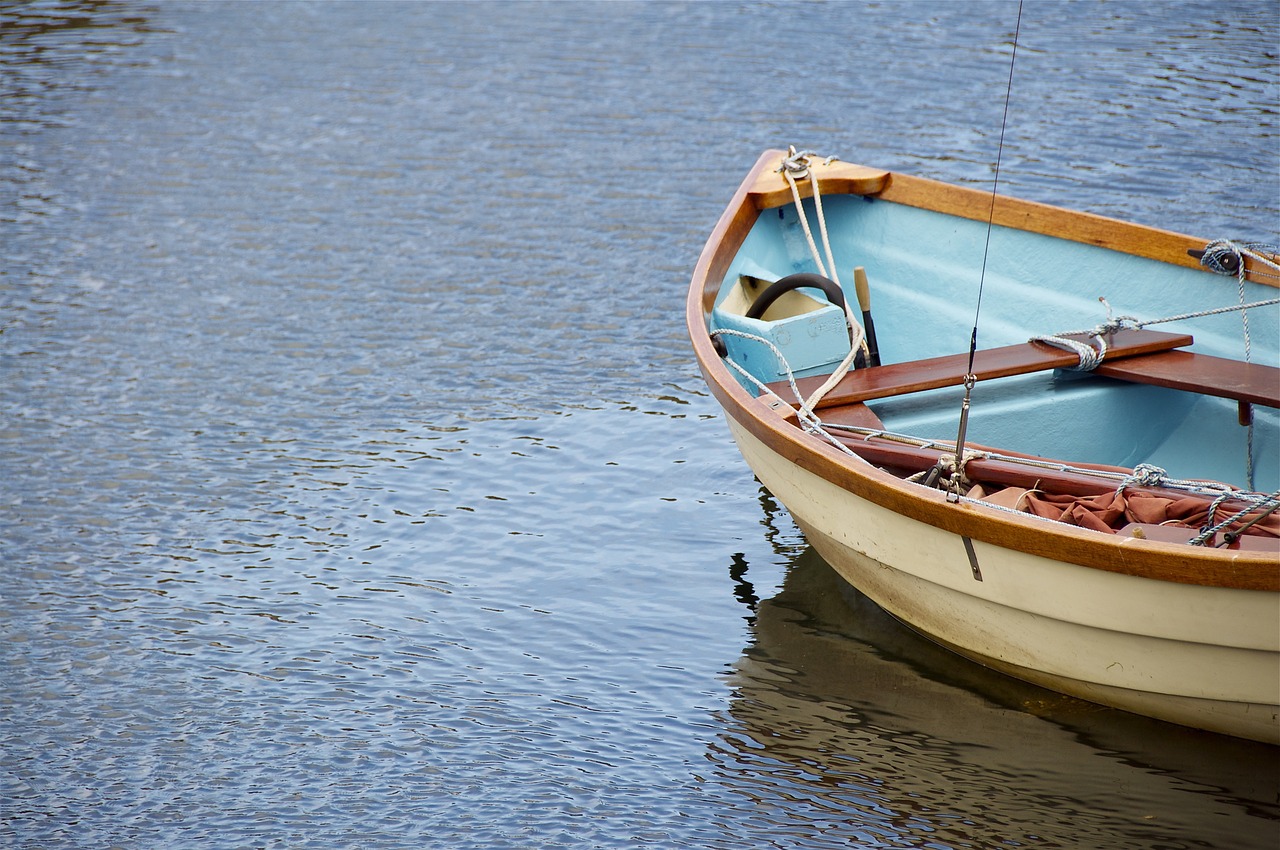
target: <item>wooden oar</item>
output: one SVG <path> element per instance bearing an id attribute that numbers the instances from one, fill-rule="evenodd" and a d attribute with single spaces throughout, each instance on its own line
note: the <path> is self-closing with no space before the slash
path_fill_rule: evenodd
<path id="1" fill-rule="evenodd" d="M 858 266 L 854 270 L 856 296 L 862 312 L 863 322 L 868 350 L 868 365 L 877 367 L 881 364 L 871 311 L 868 279 L 864 267 Z"/>

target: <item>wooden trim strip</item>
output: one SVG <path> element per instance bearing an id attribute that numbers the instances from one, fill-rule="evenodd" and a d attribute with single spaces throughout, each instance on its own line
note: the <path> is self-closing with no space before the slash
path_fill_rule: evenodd
<path id="1" fill-rule="evenodd" d="M 894 173 L 887 188 L 877 196 L 881 199 L 983 222 L 990 216 L 994 224 L 1119 251 L 1211 273 L 1186 252 L 1193 249 L 1202 250 L 1208 241 L 1176 233 L 1094 214 L 1071 210 L 997 194 L 994 204 L 990 192 L 972 188 L 956 186 L 927 179 Z"/>

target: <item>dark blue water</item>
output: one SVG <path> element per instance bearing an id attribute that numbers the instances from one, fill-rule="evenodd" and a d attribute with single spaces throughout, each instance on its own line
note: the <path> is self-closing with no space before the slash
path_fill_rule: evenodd
<path id="1" fill-rule="evenodd" d="M 838 582 L 742 464 L 692 362 L 682 326 L 682 296 L 702 241 L 759 150 L 793 143 L 853 160 L 976 185 L 989 185 L 1001 126 L 1015 3 L 756 4 L 62 3 L 0 6 L 0 765 L 4 844 L 17 847 L 997 847 L 1272 848 L 1280 837 L 1280 755 L 1274 750 L 1142 720 L 1030 688 L 962 662 L 907 633 Z M 1280 10 L 1272 3 L 1034 3 L 1025 7 L 1000 183 L 1010 193 L 1202 235 L 1274 240 L 1280 225 Z"/>

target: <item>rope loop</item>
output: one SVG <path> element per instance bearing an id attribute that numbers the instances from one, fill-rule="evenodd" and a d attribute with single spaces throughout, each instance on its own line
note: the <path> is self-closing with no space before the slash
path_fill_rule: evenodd
<path id="1" fill-rule="evenodd" d="M 1243 272 L 1244 264 L 1244 257 L 1241 249 L 1228 239 L 1218 239 L 1209 243 L 1206 247 L 1200 261 L 1205 268 L 1219 274 L 1234 276 Z"/>
<path id="2" fill-rule="evenodd" d="M 818 155 L 813 151 L 807 150 L 797 151 L 794 145 L 788 147 L 788 155 L 784 157 L 776 171 L 798 180 L 803 180 L 809 176 L 809 158 Z"/>
<path id="3" fill-rule="evenodd" d="M 1249 258 L 1274 270 L 1280 270 L 1280 265 L 1273 258 L 1280 255 L 1280 247 L 1268 243 L 1256 242 L 1238 242 L 1228 239 L 1217 239 L 1208 243 L 1199 262 L 1210 271 L 1244 280 L 1247 274 L 1245 258 Z"/>
<path id="4" fill-rule="evenodd" d="M 1101 329 L 1096 329 L 1092 332 L 1078 332 L 1092 334 L 1092 338 L 1097 342 L 1097 348 L 1066 336 L 1050 335 L 1032 337 L 1031 341 L 1040 342 L 1075 353 L 1079 359 L 1078 365 L 1071 367 L 1066 367 L 1071 371 L 1094 371 L 1104 360 L 1108 350 L 1106 339 Z"/>
<path id="5" fill-rule="evenodd" d="M 1117 493 L 1131 486 L 1146 487 L 1153 487 L 1158 486 L 1168 481 L 1168 475 L 1165 469 L 1150 464 L 1142 463 L 1134 467 L 1133 472 L 1125 477 L 1118 487 Z"/>

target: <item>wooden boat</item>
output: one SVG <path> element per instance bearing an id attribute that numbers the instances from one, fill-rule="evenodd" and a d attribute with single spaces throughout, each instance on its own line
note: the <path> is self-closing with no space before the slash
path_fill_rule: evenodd
<path id="1" fill-rule="evenodd" d="M 935 641 L 985 665 L 1060 692 L 1167 721 L 1273 744 L 1280 743 L 1280 365 L 1280 266 L 1260 247 L 1202 239 L 793 151 L 763 153 L 722 214 L 696 266 L 687 300 L 687 324 L 698 363 L 744 457 L 762 483 L 785 505 L 814 548 L 848 581 L 886 610 Z M 855 270 L 857 307 L 836 279 Z"/>

